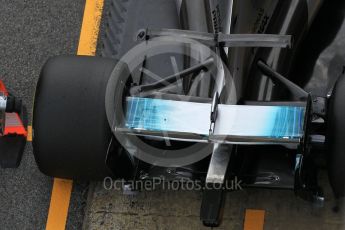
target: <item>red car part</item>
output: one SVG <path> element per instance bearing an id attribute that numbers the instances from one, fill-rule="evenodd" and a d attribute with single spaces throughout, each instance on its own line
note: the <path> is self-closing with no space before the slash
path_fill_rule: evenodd
<path id="1" fill-rule="evenodd" d="M 23 118 L 25 117 L 24 110 L 20 100 L 15 99 L 7 90 L 3 82 L 0 79 L 0 95 L 5 96 L 6 98 L 6 102 L 5 119 L 0 122 L 4 122 L 4 130 L 3 134 L 0 134 L 0 163 L 1 167 L 6 168 L 15 168 L 19 166 L 22 156 L 26 142 L 27 137 L 26 122 L 23 122 Z"/>

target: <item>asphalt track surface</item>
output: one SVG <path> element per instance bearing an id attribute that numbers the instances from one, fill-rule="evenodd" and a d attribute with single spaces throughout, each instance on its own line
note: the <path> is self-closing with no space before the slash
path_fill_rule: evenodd
<path id="1" fill-rule="evenodd" d="M 33 104 L 33 97 L 36 83 L 42 66 L 49 57 L 60 54 L 76 54 L 84 8 L 85 0 L 60 0 L 56 1 L 50 0 L 0 0 L 0 79 L 4 81 L 10 92 L 23 99 L 29 111 L 29 120 L 31 120 L 31 112 Z M 40 173 L 35 163 L 32 151 L 31 143 L 28 143 L 19 169 L 0 169 L 0 229 L 45 229 L 47 218 L 53 179 Z M 83 209 L 86 203 L 87 189 L 87 183 L 75 182 L 73 188 L 67 224 L 67 229 L 81 229 L 83 218 Z"/>

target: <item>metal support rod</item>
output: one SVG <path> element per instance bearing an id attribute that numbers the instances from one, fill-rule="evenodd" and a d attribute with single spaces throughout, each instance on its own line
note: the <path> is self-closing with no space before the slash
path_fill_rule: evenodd
<path id="1" fill-rule="evenodd" d="M 151 90 L 158 89 L 167 85 L 175 82 L 179 79 L 181 79 L 193 73 L 197 73 L 201 71 L 208 71 L 214 64 L 214 58 L 210 57 L 212 58 L 209 58 L 205 61 L 199 64 L 186 69 L 178 73 L 176 73 L 151 84 L 142 85 L 138 86 L 135 86 L 130 89 L 130 93 L 131 95 L 135 95 L 142 92 L 146 92 Z"/>
<path id="2" fill-rule="evenodd" d="M 289 35 L 284 35 L 262 34 L 232 34 L 228 35 L 224 34 L 219 34 L 218 37 L 218 42 L 222 45 L 220 46 L 229 47 L 270 47 L 291 48 L 292 46 L 292 37 Z"/>
<path id="3" fill-rule="evenodd" d="M 301 100 L 305 100 L 307 99 L 309 94 L 297 85 L 278 73 L 262 61 L 258 61 L 257 65 L 262 72 L 264 74 L 268 77 L 273 80 L 277 80 L 278 81 L 287 87 L 290 92 L 297 98 Z"/>
<path id="4" fill-rule="evenodd" d="M 194 40 L 204 44 L 208 46 L 217 46 L 219 45 L 225 47 L 269 47 L 292 48 L 292 35 L 263 34 L 231 34 L 217 33 L 217 34 L 202 32 L 182 30 L 172 29 L 146 29 L 146 39 L 148 40 L 154 37 L 166 36 L 186 38 L 191 40 L 192 43 Z"/>
<path id="5" fill-rule="evenodd" d="M 206 179 L 206 183 L 214 183 L 223 184 L 224 182 L 228 166 L 229 163 L 233 145 L 215 144 L 214 145 L 213 152 L 212 154 L 210 163 Z"/>
<path id="6" fill-rule="evenodd" d="M 215 227 L 219 225 L 221 220 L 225 201 L 225 195 L 224 184 L 225 182 L 231 155 L 233 145 L 214 144 L 214 146 L 212 155 L 205 183 L 208 188 L 203 193 L 203 195 L 200 213 L 200 217 L 204 225 L 211 227 Z"/>
<path id="7" fill-rule="evenodd" d="M 166 36 L 173 37 L 175 36 L 192 40 L 200 41 L 199 42 L 209 46 L 214 46 L 216 45 L 215 38 L 215 34 L 211 33 L 195 31 L 188 30 L 168 29 L 147 29 L 146 32 L 146 39 L 148 40 L 153 38 L 156 37 Z"/>

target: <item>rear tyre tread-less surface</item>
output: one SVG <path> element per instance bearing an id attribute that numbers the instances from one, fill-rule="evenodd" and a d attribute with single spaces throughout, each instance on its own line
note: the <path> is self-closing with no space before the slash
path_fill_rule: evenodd
<path id="1" fill-rule="evenodd" d="M 42 70 L 36 91 L 35 100 L 33 122 L 33 145 L 35 158 L 40 170 L 47 175 L 55 177 L 70 179 L 102 179 L 106 176 L 111 175 L 110 171 L 106 165 L 107 152 L 112 138 L 112 133 L 107 120 L 105 108 L 105 90 L 107 86 L 108 80 L 117 62 L 108 58 L 73 56 L 60 56 L 58 57 L 50 58 L 44 66 Z"/>

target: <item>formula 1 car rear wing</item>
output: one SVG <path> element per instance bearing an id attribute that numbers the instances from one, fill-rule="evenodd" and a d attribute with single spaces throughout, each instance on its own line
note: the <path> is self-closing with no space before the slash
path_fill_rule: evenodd
<path id="1" fill-rule="evenodd" d="M 309 152 L 310 148 L 319 142 L 309 131 L 314 113 L 323 116 L 325 105 L 325 100 L 312 100 L 312 96 L 297 85 L 287 79 L 259 60 L 257 66 L 267 77 L 279 82 L 286 87 L 297 100 L 282 102 L 266 102 L 260 101 L 248 102 L 238 105 L 221 104 L 218 92 L 214 96 L 212 102 L 192 102 L 185 98 L 172 97 L 162 94 L 144 94 L 162 86 L 162 81 L 139 86 L 135 85 L 129 89 L 129 94 L 124 101 L 124 116 L 113 124 L 113 131 L 123 134 L 157 138 L 165 140 L 171 140 L 210 143 L 213 148 L 210 162 L 205 182 L 208 185 L 216 185 L 218 189 L 206 189 L 203 194 L 200 217 L 207 226 L 216 226 L 218 222 L 224 201 L 224 185 L 234 145 L 280 145 L 297 151 L 295 171 L 296 182 L 295 189 L 301 196 L 321 202 L 323 198 L 319 190 L 303 190 L 306 184 L 305 175 L 305 169 L 301 167 L 306 161 L 304 157 Z M 212 61 L 211 59 L 177 74 L 182 78 L 192 71 L 198 71 L 203 68 L 207 69 Z M 164 80 L 172 83 L 177 78 L 173 75 Z"/>
<path id="2" fill-rule="evenodd" d="M 279 106 L 251 105 L 232 105 L 218 104 L 216 97 L 212 104 L 181 101 L 176 101 L 150 98 L 130 97 L 126 97 L 126 120 L 122 127 L 116 128 L 116 131 L 125 132 L 129 134 L 158 137 L 168 139 L 196 142 L 208 142 L 228 144 L 299 144 L 304 134 L 304 125 L 306 106 L 291 106 L 283 105 Z"/>
<path id="3" fill-rule="evenodd" d="M 292 94 L 299 101 L 293 101 L 282 103 L 263 102 L 249 105 L 234 105 L 220 104 L 220 98 L 218 92 L 213 97 L 212 103 L 203 103 L 191 102 L 183 100 L 165 100 L 158 98 L 150 98 L 146 96 L 145 91 L 149 92 L 164 85 L 161 81 L 145 85 L 130 87 L 130 97 L 125 98 L 125 115 L 122 121 L 114 127 L 116 132 L 120 132 L 133 135 L 158 137 L 159 138 L 183 141 L 198 142 L 204 142 L 222 144 L 277 144 L 298 146 L 305 135 L 305 132 L 308 121 L 310 111 L 310 95 L 302 89 L 272 69 L 264 63 L 259 61 L 258 66 L 262 72 L 273 80 L 277 81 L 285 85 Z M 206 69 L 214 63 L 214 59 L 210 58 L 203 63 L 199 64 L 167 78 L 163 80 L 170 83 L 176 81 L 176 75 L 182 78 L 191 72 Z"/>
<path id="4" fill-rule="evenodd" d="M 223 185 L 227 179 L 228 167 L 232 158 L 232 154 L 236 152 L 238 145 L 281 145 L 289 149 L 295 150 L 296 159 L 294 168 L 295 183 L 294 187 L 302 196 L 312 200 L 322 200 L 322 196 L 318 189 L 308 189 L 318 187 L 306 180 L 309 168 L 303 167 L 308 160 L 310 149 L 324 144 L 325 139 L 313 132 L 315 124 L 314 117 L 325 117 L 326 99 L 314 97 L 299 86 L 283 76 L 262 60 L 254 60 L 253 64 L 257 66 L 259 71 L 274 82 L 280 84 L 290 92 L 291 100 L 282 102 L 272 101 L 258 101 L 248 102 L 241 100 L 232 100 L 231 82 L 226 85 L 224 80 L 226 75 L 224 68 L 216 72 L 219 87 L 212 91 L 214 98 L 191 96 L 186 92 L 179 94 L 164 93 L 164 87 L 188 77 L 193 78 L 201 72 L 213 72 L 214 68 L 222 65 L 226 62 L 224 53 L 228 47 L 268 47 L 291 48 L 293 38 L 289 35 L 204 33 L 193 31 L 162 29 L 143 29 L 138 32 L 137 39 L 148 43 L 158 37 L 164 37 L 168 41 L 180 41 L 187 44 L 202 44 L 211 47 L 215 54 L 203 59 L 200 63 L 191 66 L 181 71 L 161 79 L 153 77 L 156 81 L 143 84 L 136 79 L 128 84 L 127 78 L 131 73 L 127 63 L 119 62 L 113 73 L 113 77 L 107 91 L 107 115 L 112 131 L 118 134 L 125 134 L 126 141 L 125 145 L 134 150 L 139 144 L 131 140 L 130 135 L 143 137 L 154 140 L 160 139 L 167 140 L 209 143 L 212 153 L 205 181 L 206 185 L 217 185 L 217 189 L 204 190 L 203 194 L 200 217 L 206 226 L 217 226 L 223 205 L 224 195 Z M 240 103 L 235 105 L 229 103 Z"/>

